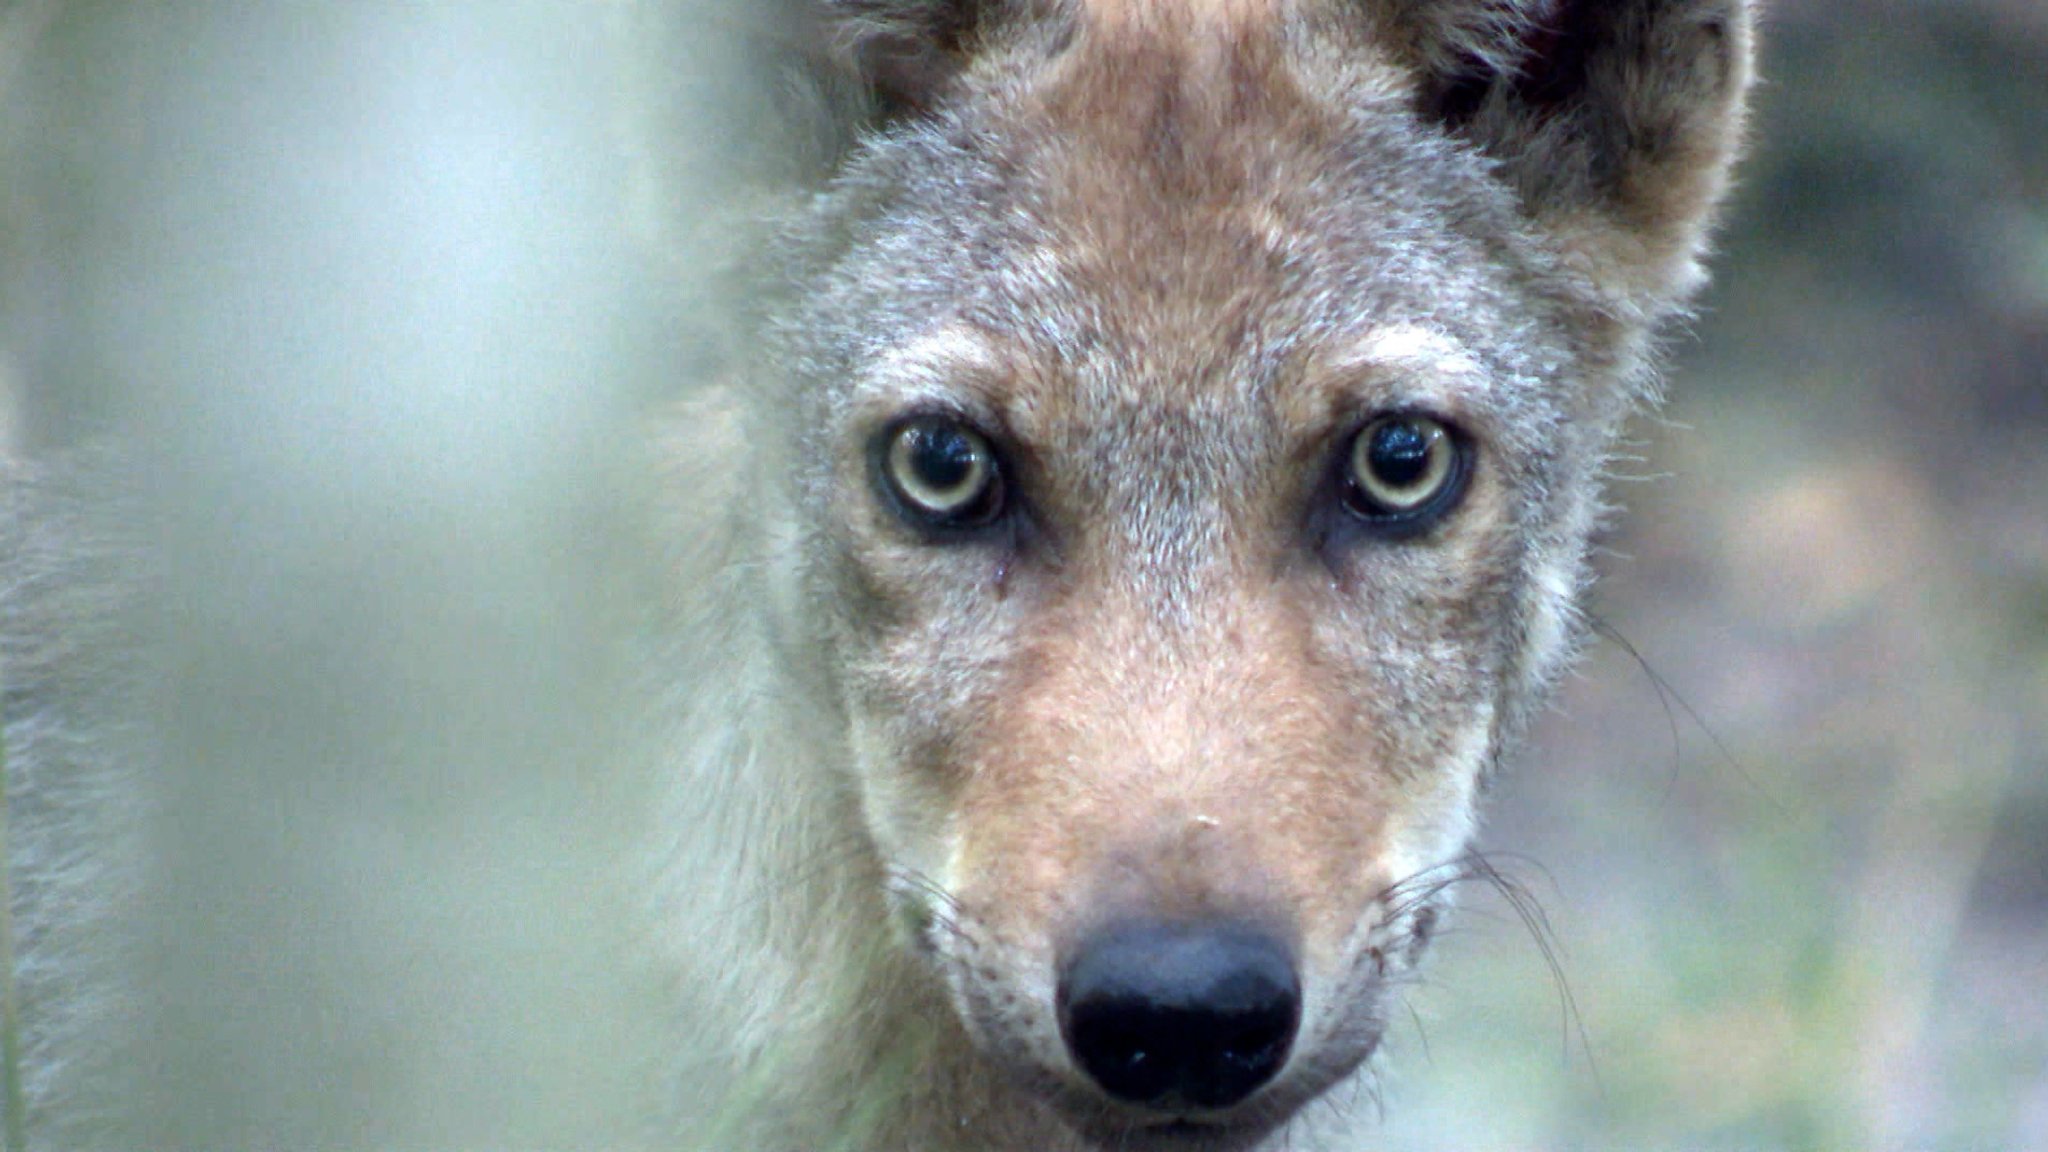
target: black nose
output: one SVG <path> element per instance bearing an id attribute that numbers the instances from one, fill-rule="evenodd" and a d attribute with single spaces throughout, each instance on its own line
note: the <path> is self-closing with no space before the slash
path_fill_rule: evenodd
<path id="1" fill-rule="evenodd" d="M 1129 1103 L 1219 1109 L 1239 1103 L 1275 1076 L 1285 1061 L 1300 1018 L 1299 984 L 1287 947 L 1265 933 L 1238 924 L 1171 924 L 1147 922 L 1114 926 L 1081 944 L 1060 977 L 1057 1002 L 1063 1036 L 1073 1058 L 1108 1095 Z"/>

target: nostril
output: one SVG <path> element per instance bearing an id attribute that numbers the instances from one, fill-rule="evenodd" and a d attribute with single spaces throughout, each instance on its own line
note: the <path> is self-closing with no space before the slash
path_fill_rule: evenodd
<path id="1" fill-rule="evenodd" d="M 1212 1110 L 1237 1104 L 1273 1078 L 1285 1063 L 1300 1017 L 1299 983 L 1287 948 L 1268 934 L 1240 925 L 1146 923 L 1119 925 L 1091 939 L 1075 952 L 1058 985 L 1058 1004 L 1062 1033 L 1075 1062 L 1111 1096 L 1132 1104 L 1176 1104 Z"/>

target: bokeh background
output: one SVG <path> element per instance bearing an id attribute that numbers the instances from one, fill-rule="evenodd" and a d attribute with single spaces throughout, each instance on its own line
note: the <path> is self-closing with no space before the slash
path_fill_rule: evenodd
<path id="1" fill-rule="evenodd" d="M 154 1136 L 194 1146 L 568 1146 L 629 1140 L 637 1062 L 664 1044 L 618 963 L 638 909 L 591 900 L 646 798 L 602 769 L 611 734 L 582 725 L 608 691 L 612 582 L 599 491 L 637 409 L 746 348 L 721 269 L 759 254 L 745 220 L 773 208 L 760 189 L 807 160 L 762 153 L 774 86 L 724 48 L 735 6 L 683 1 L 421 5 L 0 0 L 0 449 L 35 458 L 111 437 L 141 442 L 173 514 L 165 634 L 180 659 L 160 882 L 185 896 L 143 939 L 168 1003 L 155 1034 Z M 1671 341 L 1670 403 L 1639 426 L 1594 607 L 1603 636 L 1493 805 L 1483 846 L 1537 908 L 1476 888 L 1396 1029 L 1376 1109 L 1392 1147 L 2048 1148 L 2048 5 L 2038 0 L 1776 0 L 1769 15 L 1754 140 L 1700 318 Z"/>

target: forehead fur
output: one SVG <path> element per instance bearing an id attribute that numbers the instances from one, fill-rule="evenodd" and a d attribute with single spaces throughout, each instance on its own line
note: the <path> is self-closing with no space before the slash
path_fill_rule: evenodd
<path id="1" fill-rule="evenodd" d="M 1387 313 L 1489 325 L 1499 291 L 1516 280 L 1513 206 L 1485 170 L 1413 114 L 1409 81 L 1390 53 L 1361 40 L 1357 14 L 1334 21 L 1319 4 L 1290 0 L 1086 0 L 1055 35 L 1025 37 L 986 54 L 940 132 L 960 171 L 944 188 L 967 249 L 1003 250 L 991 296 L 1028 312 L 991 316 L 994 329 L 1097 336 L 1256 368 L 1242 359 L 1281 344 L 1346 335 L 1332 328 L 1369 325 Z M 1073 302 L 1085 298 L 1096 304 L 1077 317 Z M 971 206 L 962 198 L 979 192 L 990 202 Z"/>
<path id="2" fill-rule="evenodd" d="M 1274 16 L 1280 0 L 1209 0 L 1205 3 L 1169 3 L 1162 0 L 1095 0 L 1083 7 L 1074 36 L 1017 104 L 1017 119 L 1040 129 L 1045 187 L 1059 200 L 1047 207 L 1083 211 L 1092 219 L 1107 216 L 1128 229 L 1142 223 L 1182 231 L 1221 223 L 1214 214 L 1233 202 L 1255 201 L 1285 180 L 1301 178 L 1300 158 L 1328 150 L 1341 131 L 1340 110 L 1312 99 L 1298 81 L 1297 63 L 1287 44 L 1287 24 Z"/>
<path id="3" fill-rule="evenodd" d="M 1222 45 L 1270 36 L 1293 6 L 1288 0 L 1083 0 L 1078 7 L 1078 22 L 1095 44 L 1106 47 L 1137 47 L 1147 50 L 1184 50 L 1204 45 Z"/>
<path id="4" fill-rule="evenodd" d="M 1004 245 L 1017 254 L 1000 288 L 1010 303 L 1031 308 L 1039 332 L 1062 327 L 1068 344 L 1110 355 L 1143 347 L 1151 363 L 1123 363 L 1173 394 L 1202 384 L 1227 365 L 1241 381 L 1263 348 L 1284 341 L 1272 322 L 1302 297 L 1304 270 L 1332 264 L 1333 240 L 1323 214 L 1356 191 L 1343 188 L 1347 106 L 1370 97 L 1372 85 L 1347 84 L 1344 104 L 1320 99 L 1302 83 L 1303 59 L 1278 0 L 1211 0 L 1202 4 L 1156 0 L 1092 0 L 1077 12 L 1069 35 L 1030 69 L 1000 63 L 1000 91 L 966 106 L 969 119 L 985 113 L 1000 124 L 987 136 L 1004 142 L 994 160 L 1007 218 L 1027 230 Z M 1017 330 L 1004 315 L 992 327 Z"/>
<path id="5" fill-rule="evenodd" d="M 1544 277 L 1511 198 L 1485 164 L 1414 114 L 1411 76 L 1378 38 L 1361 0 L 1076 0 L 1038 10 L 1044 17 L 990 29 L 938 113 L 895 125 L 855 157 L 821 217 L 855 224 L 823 231 L 811 252 L 832 269 L 807 303 L 818 317 L 785 329 L 833 396 L 874 367 L 873 356 L 960 321 L 1024 339 L 1052 363 L 1073 367 L 1090 360 L 1163 402 L 1202 382 L 1234 387 L 1266 377 L 1298 348 L 1357 338 L 1387 319 L 1440 326 L 1476 348 L 1489 345 L 1504 313 L 1534 314 L 1522 291 Z M 858 314 L 858 338 L 828 347 L 840 319 Z"/>

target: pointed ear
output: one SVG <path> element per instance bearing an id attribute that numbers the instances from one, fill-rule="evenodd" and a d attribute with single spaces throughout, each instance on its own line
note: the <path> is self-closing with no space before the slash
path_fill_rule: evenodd
<path id="1" fill-rule="evenodd" d="M 821 0 L 822 30 L 830 55 L 872 93 L 877 110 L 886 115 L 924 110 L 965 65 L 989 9 L 1002 6 L 998 0 Z"/>
<path id="2" fill-rule="evenodd" d="M 1385 0 L 1425 77 L 1420 90 L 1425 112 L 1494 158 L 1536 225 L 1550 232 L 1624 313 L 1648 321 L 1680 307 L 1704 278 L 1699 261 L 1713 209 L 1727 187 L 1729 168 L 1741 142 L 1745 96 L 1751 80 L 1753 0 Z"/>

